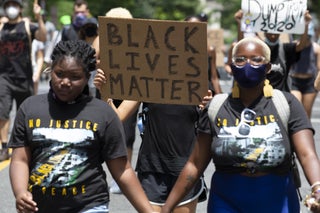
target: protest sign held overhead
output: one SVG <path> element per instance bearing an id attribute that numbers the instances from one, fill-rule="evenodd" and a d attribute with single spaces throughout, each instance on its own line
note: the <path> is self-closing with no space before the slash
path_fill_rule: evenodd
<path id="1" fill-rule="evenodd" d="M 133 100 L 157 103 L 184 104 L 199 104 L 203 96 L 207 95 L 208 83 L 208 73 L 207 68 L 208 64 L 207 45 L 207 27 L 206 23 L 196 23 L 172 21 L 164 21 L 152 20 L 99 17 L 99 34 L 101 67 L 104 71 L 107 79 L 107 83 L 103 85 L 101 93 L 103 99 L 109 98 Z"/>
<path id="2" fill-rule="evenodd" d="M 241 30 L 245 32 L 263 32 L 279 34 L 281 33 L 298 34 L 303 34 L 304 30 L 304 14 L 307 9 L 307 0 L 246 0 L 242 0 L 241 4 L 241 8 L 243 11 L 243 16 L 241 24 Z"/>

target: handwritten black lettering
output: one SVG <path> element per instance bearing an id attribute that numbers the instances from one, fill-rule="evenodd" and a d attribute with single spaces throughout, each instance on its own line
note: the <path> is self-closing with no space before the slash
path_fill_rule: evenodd
<path id="1" fill-rule="evenodd" d="M 187 60 L 188 65 L 193 68 L 196 72 L 194 74 L 188 73 L 186 73 L 186 76 L 189 77 L 195 77 L 200 76 L 201 72 L 200 68 L 198 67 L 200 66 L 196 66 L 198 65 L 194 63 L 195 58 L 193 57 L 189 57 Z"/>
<path id="2" fill-rule="evenodd" d="M 154 69 L 155 71 L 156 66 L 158 63 L 160 56 L 160 54 L 155 54 L 154 58 L 153 59 L 152 61 L 150 54 L 148 53 L 144 56 L 146 56 L 147 63 L 149 67 L 151 72 L 153 73 Z"/>
<path id="3" fill-rule="evenodd" d="M 131 24 L 127 24 L 127 31 L 128 43 L 128 47 L 139 47 L 139 43 L 137 42 L 133 42 L 132 39 L 132 26 Z"/>
<path id="4" fill-rule="evenodd" d="M 129 66 L 128 65 L 127 70 L 132 71 L 138 71 L 141 69 L 137 67 L 136 68 L 135 62 L 135 58 L 140 56 L 140 54 L 135 52 L 126 52 L 126 56 L 129 56 L 130 58 L 130 62 L 131 62 Z"/>
<path id="5" fill-rule="evenodd" d="M 144 47 L 146 48 L 150 48 L 150 42 L 152 42 L 155 49 L 159 49 L 159 45 L 158 45 L 154 32 L 152 28 L 153 27 L 149 25 L 148 28 L 146 39 Z"/>
<path id="6" fill-rule="evenodd" d="M 139 87 L 139 85 L 135 76 L 132 76 L 131 78 L 129 90 L 129 94 L 131 97 L 134 89 L 138 94 L 141 98 L 142 96 L 142 95 L 141 91 Z"/>
<path id="7" fill-rule="evenodd" d="M 177 62 L 176 64 L 174 60 L 180 57 L 177 55 L 169 55 L 168 58 L 168 71 L 169 75 L 173 75 L 178 73 L 178 72 L 173 70 L 173 67 L 177 67 Z"/>
<path id="8" fill-rule="evenodd" d="M 108 51 L 109 55 L 108 53 L 109 61 L 109 68 L 112 69 L 119 69 L 120 67 L 120 65 L 118 64 L 114 64 L 113 59 L 113 54 L 112 50 L 110 50 Z"/>
<path id="9" fill-rule="evenodd" d="M 170 44 L 169 39 L 170 35 L 174 30 L 175 32 L 175 28 L 174 26 L 170 26 L 167 30 L 165 34 L 165 36 L 164 40 L 165 44 L 168 49 L 169 50 L 176 51 L 176 47 L 174 47 L 174 46 Z"/>
<path id="10" fill-rule="evenodd" d="M 181 95 L 179 96 L 175 96 L 175 93 L 182 90 L 182 89 L 181 85 L 179 88 L 178 85 L 179 84 L 181 84 L 185 81 L 181 80 L 174 80 L 172 81 L 171 90 L 171 94 L 170 96 L 171 100 L 179 100 L 181 99 Z"/>
<path id="11" fill-rule="evenodd" d="M 198 27 L 193 27 L 191 31 L 189 33 L 189 27 L 186 27 L 185 30 L 184 35 L 185 51 L 188 52 L 186 51 L 191 51 L 193 53 L 198 53 L 200 52 L 189 43 L 189 39 L 198 31 Z"/>
<path id="12" fill-rule="evenodd" d="M 108 44 L 110 45 L 114 45 L 118 46 L 122 44 L 123 42 L 123 41 L 122 37 L 118 34 L 119 32 L 118 26 L 114 24 L 110 23 L 108 23 L 107 26 L 107 32 Z"/>
<path id="13" fill-rule="evenodd" d="M 199 103 L 201 102 L 202 98 L 197 92 L 198 91 L 200 87 L 200 83 L 195 81 L 189 81 L 188 83 L 187 81 L 188 87 L 188 94 L 189 102 L 192 102 L 193 98 L 194 95 L 195 97 Z"/>
<path id="14" fill-rule="evenodd" d="M 115 76 L 112 74 L 109 75 L 110 88 L 110 92 L 111 94 L 115 94 L 116 93 L 115 90 L 114 86 L 119 85 L 120 87 L 120 91 L 122 96 L 124 93 L 124 88 L 123 77 L 121 73 L 120 73 Z M 118 89 L 117 91 L 119 91 Z"/>

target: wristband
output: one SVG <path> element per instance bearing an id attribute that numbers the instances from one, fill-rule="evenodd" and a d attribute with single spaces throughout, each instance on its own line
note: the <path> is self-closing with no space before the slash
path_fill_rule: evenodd
<path id="1" fill-rule="evenodd" d="M 318 185 L 320 186 L 320 181 L 318 181 L 314 182 L 311 186 L 311 188 L 313 188 Z"/>

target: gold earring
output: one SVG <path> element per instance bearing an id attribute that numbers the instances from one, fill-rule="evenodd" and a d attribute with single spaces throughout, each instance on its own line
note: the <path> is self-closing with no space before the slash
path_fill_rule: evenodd
<path id="1" fill-rule="evenodd" d="M 270 82 L 267 78 L 266 80 L 265 78 L 264 85 L 263 89 L 264 97 L 272 97 L 273 93 L 273 88 L 271 84 L 270 86 Z"/>
<path id="2" fill-rule="evenodd" d="M 238 83 L 235 81 L 234 81 L 232 89 L 232 98 L 239 98 L 240 97 Z"/>

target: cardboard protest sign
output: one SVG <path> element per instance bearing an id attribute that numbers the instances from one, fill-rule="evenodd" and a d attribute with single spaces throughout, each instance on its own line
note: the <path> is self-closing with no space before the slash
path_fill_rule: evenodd
<path id="1" fill-rule="evenodd" d="M 241 30 L 245 32 L 264 32 L 280 34 L 280 33 L 299 34 L 303 34 L 304 30 L 304 14 L 307 8 L 307 0 L 271 0 L 242 0 L 241 5 L 243 12 L 243 17 L 241 23 Z"/>
<path id="2" fill-rule="evenodd" d="M 207 94 L 208 84 L 208 73 L 207 68 L 208 64 L 207 45 L 207 27 L 206 23 L 198 23 L 171 21 L 166 21 L 99 17 L 99 35 L 101 67 L 104 71 L 108 82 L 102 86 L 102 99 L 110 98 L 119 99 L 136 100 L 145 102 L 195 105 L 199 104 L 203 96 Z"/>
<path id="3" fill-rule="evenodd" d="M 210 46 L 214 46 L 216 50 L 216 66 L 219 67 L 223 67 L 224 65 L 224 57 L 223 48 L 224 44 L 223 29 L 212 29 L 208 30 L 208 43 Z"/>

